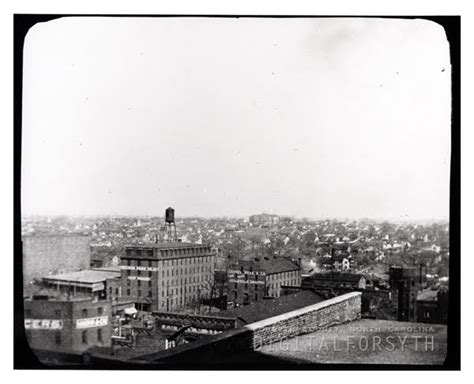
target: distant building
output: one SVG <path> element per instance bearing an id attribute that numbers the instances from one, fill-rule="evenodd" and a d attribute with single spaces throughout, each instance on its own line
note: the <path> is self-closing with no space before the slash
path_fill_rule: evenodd
<path id="1" fill-rule="evenodd" d="M 32 235 L 24 236 L 22 240 L 23 244 L 23 285 L 25 294 L 31 293 L 33 283 L 44 276 L 53 274 L 64 273 L 86 269 L 90 267 L 91 256 L 90 247 L 90 238 L 88 235 L 74 234 L 62 234 L 60 235 Z"/>
<path id="2" fill-rule="evenodd" d="M 122 296 L 135 302 L 138 309 L 149 311 L 173 311 L 194 305 L 211 292 L 214 282 L 213 278 L 216 256 L 209 245 L 205 245 L 179 242 L 173 243 L 152 243 L 145 245 L 127 246 L 124 253 L 121 257 L 121 276 Z"/>
<path id="3" fill-rule="evenodd" d="M 333 291 L 339 295 L 343 292 L 361 290 L 366 289 L 366 277 L 360 274 L 344 272 L 323 272 L 321 273 L 314 273 L 304 278 L 301 285 L 304 289 L 314 289 L 316 292 Z"/>
<path id="4" fill-rule="evenodd" d="M 295 285 L 299 286 L 301 283 L 301 269 L 299 265 L 289 259 L 281 257 L 265 257 L 247 261 L 239 261 L 231 265 L 227 272 L 228 276 L 228 299 L 236 305 L 246 305 L 254 302 L 259 301 L 265 297 L 279 297 L 281 294 L 281 286 L 290 285 Z"/>
<path id="5" fill-rule="evenodd" d="M 249 217 L 249 222 L 254 226 L 270 226 L 274 225 L 279 224 L 280 220 L 280 218 L 278 215 L 262 213 L 263 214 L 253 215 Z"/>
<path id="6" fill-rule="evenodd" d="M 111 347 L 111 303 L 107 301 L 96 301 L 89 298 L 63 298 L 53 299 L 46 297 L 38 299 L 28 299 L 24 301 L 25 327 L 26 337 L 31 348 L 39 351 L 70 352 L 82 352 L 93 346 Z"/>

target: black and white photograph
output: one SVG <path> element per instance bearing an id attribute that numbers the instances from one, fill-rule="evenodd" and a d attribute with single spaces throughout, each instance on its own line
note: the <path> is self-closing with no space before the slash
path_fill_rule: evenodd
<path id="1" fill-rule="evenodd" d="M 15 363 L 20 368 L 46 369 L 173 370 L 424 369 L 459 369 L 460 339 L 460 109 L 460 16 L 395 16 L 123 15 L 16 14 L 14 18 L 15 160 L 14 313 Z"/>

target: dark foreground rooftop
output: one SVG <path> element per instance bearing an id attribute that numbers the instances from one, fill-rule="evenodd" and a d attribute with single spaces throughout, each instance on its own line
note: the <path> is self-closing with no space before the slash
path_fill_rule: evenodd
<path id="1" fill-rule="evenodd" d="M 268 356 L 298 363 L 311 363 L 368 364 L 440 365 L 444 362 L 447 351 L 447 329 L 445 325 L 440 325 L 379 320 L 360 319 L 356 321 L 318 331 L 313 333 L 299 336 L 262 347 L 259 352 Z"/>

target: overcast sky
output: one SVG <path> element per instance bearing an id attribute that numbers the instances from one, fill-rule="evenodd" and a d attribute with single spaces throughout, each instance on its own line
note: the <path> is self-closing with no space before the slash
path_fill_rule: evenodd
<path id="1" fill-rule="evenodd" d="M 243 216 L 263 212 L 318 218 L 333 217 L 392 219 L 446 219 L 449 212 L 450 123 L 450 70 L 449 47 L 443 28 L 433 22 L 418 20 L 368 19 L 67 18 L 35 25 L 26 36 L 24 52 L 22 187 L 22 214 L 93 214 L 162 215 L 165 208 L 173 205 L 178 216 Z"/>

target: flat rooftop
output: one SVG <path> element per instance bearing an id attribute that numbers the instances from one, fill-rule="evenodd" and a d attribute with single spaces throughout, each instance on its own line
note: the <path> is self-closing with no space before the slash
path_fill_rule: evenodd
<path id="1" fill-rule="evenodd" d="M 332 327 L 308 334 L 298 336 L 268 345 L 263 346 L 258 352 L 267 356 L 297 363 L 312 363 L 329 364 L 333 363 L 346 364 L 395 364 L 418 365 L 443 365 L 447 352 L 447 329 L 446 325 L 415 323 L 381 320 L 361 319 L 348 323 Z"/>
<path id="2" fill-rule="evenodd" d="M 84 283 L 91 284 L 103 282 L 109 278 L 117 278 L 121 276 L 121 274 L 119 271 L 97 270 L 84 270 L 80 271 L 61 274 L 46 276 L 42 279 L 51 282 L 56 281 L 61 282 Z"/>
<path id="3" fill-rule="evenodd" d="M 139 244 L 130 244 L 125 246 L 126 248 L 149 249 L 153 248 L 156 249 L 161 249 L 165 250 L 167 249 L 186 248 L 193 247 L 197 248 L 201 248 L 205 247 L 209 249 L 210 245 L 185 242 L 168 242 L 154 243 L 150 242 L 150 243 L 143 244 L 137 245 Z"/>

